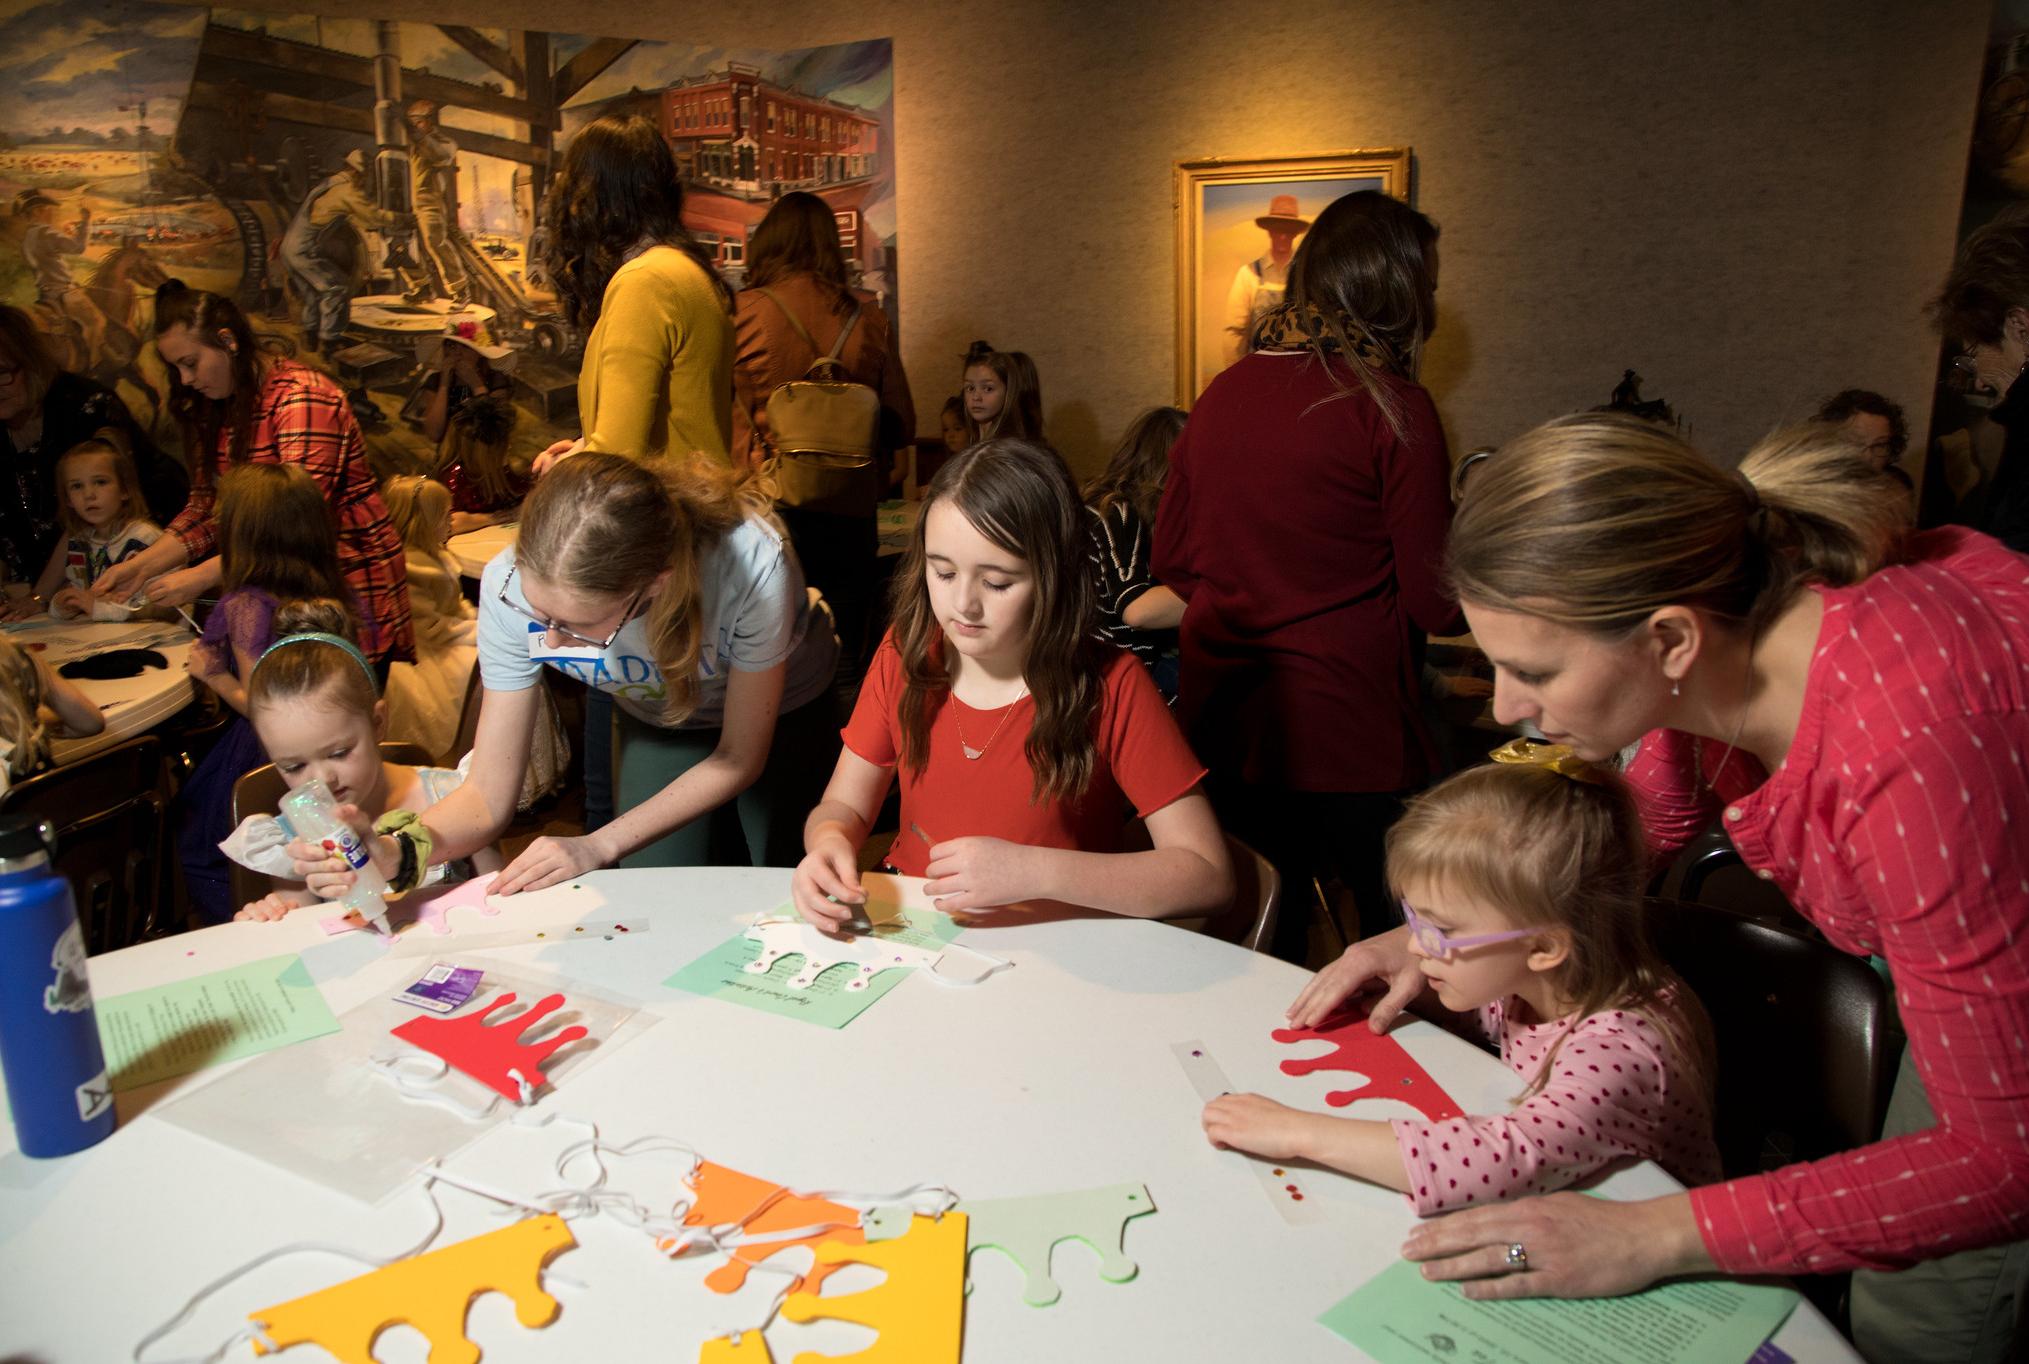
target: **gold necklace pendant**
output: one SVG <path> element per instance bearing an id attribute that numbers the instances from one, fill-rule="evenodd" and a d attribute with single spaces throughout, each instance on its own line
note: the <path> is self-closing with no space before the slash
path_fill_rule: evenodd
<path id="1" fill-rule="evenodd" d="M 987 741 L 976 749 L 966 742 L 963 734 L 962 719 L 956 710 L 953 711 L 954 727 L 957 732 L 963 756 L 968 760 L 976 761 L 982 758 L 1011 715 L 1013 710 L 1029 692 L 1025 684 L 1014 700 L 1007 705 Z"/>

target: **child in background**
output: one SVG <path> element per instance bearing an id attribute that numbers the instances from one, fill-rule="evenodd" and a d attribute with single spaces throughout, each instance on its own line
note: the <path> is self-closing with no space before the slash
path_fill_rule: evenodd
<path id="1" fill-rule="evenodd" d="M 393 664 L 386 689 L 387 732 L 392 739 L 415 741 L 440 760 L 448 757 L 456 741 L 472 671 L 477 661 L 477 615 L 462 593 L 459 568 L 446 551 L 452 520 L 452 495 L 444 485 L 430 479 L 410 476 L 391 479 L 381 490 L 390 518 L 404 542 L 417 662 Z"/>
<path id="2" fill-rule="evenodd" d="M 1044 444 L 1039 378 L 1035 365 L 1024 352 L 996 352 L 984 341 L 974 341 L 964 358 L 963 396 L 967 421 L 968 445 L 997 437 L 1011 437 Z"/>
<path id="3" fill-rule="evenodd" d="M 461 534 L 513 518 L 533 483 L 532 457 L 515 457 L 509 453 L 515 422 L 511 374 L 517 354 L 507 346 L 495 344 L 483 324 L 468 319 L 453 323 L 442 336 L 425 339 L 423 363 L 435 362 L 435 372 L 420 393 L 424 434 L 439 445 L 435 477 L 449 489 L 453 508 L 451 534 Z"/>
<path id="4" fill-rule="evenodd" d="M 1424 996 L 1457 1013 L 1477 1012 L 1478 1027 L 1527 1085 L 1512 1112 L 1442 1121 L 1349 1119 L 1295 1110 L 1256 1094 L 1224 1095 L 1206 1106 L 1202 1122 L 1211 1142 L 1276 1160 L 1309 1159 L 1408 1194 L 1422 1216 L 1563 1188 L 1622 1155 L 1653 1159 L 1685 1184 L 1708 1184 L 1721 1176 L 1711 1121 L 1712 1051 L 1708 1025 L 1694 995 L 1657 957 L 1646 932 L 1641 901 L 1648 866 L 1639 819 L 1618 779 L 1583 762 L 1563 746 L 1517 740 L 1494 753 L 1495 762 L 1454 776 L 1415 800 L 1387 836 L 1387 875 L 1408 919 L 1409 949 L 1428 981 Z"/>
<path id="5" fill-rule="evenodd" d="M 57 544 L 34 590 L 36 599 L 48 602 L 49 614 L 62 618 L 126 620 L 134 614 L 111 602 L 98 602 L 89 586 L 105 570 L 154 543 L 163 533 L 148 517 L 136 467 L 120 432 L 106 428 L 61 455 L 55 471 L 59 518 L 67 536 Z"/>
<path id="6" fill-rule="evenodd" d="M 179 798 L 178 847 L 192 904 L 207 923 L 224 922 L 233 914 L 228 868 L 217 846 L 230 831 L 231 790 L 240 777 L 268 761 L 246 716 L 246 682 L 258 657 L 276 637 L 272 617 L 283 600 L 325 599 L 349 604 L 353 598 L 339 569 L 335 525 L 316 481 L 298 465 L 250 463 L 231 469 L 219 481 L 217 518 L 221 560 L 220 599 L 190 655 L 189 672 L 238 715 L 192 775 Z"/>
<path id="7" fill-rule="evenodd" d="M 50 766 L 52 727 L 60 729 L 64 737 L 83 737 L 103 732 L 103 712 L 70 681 L 48 670 L 41 660 L 0 635 L 0 796 L 17 783 Z"/>
<path id="8" fill-rule="evenodd" d="M 1086 489 L 1100 629 L 1110 640 L 1134 654 L 1149 670 L 1166 701 L 1175 700 L 1179 671 L 1177 628 L 1185 611 L 1182 597 L 1154 580 L 1150 567 L 1151 541 L 1162 493 L 1169 471 L 1169 452 L 1184 428 L 1185 414 L 1175 407 L 1160 407 L 1146 412 L 1131 425 L 1104 473 Z"/>
<path id="9" fill-rule="evenodd" d="M 947 455 L 955 455 L 962 452 L 971 442 L 966 420 L 965 404 L 959 396 L 953 395 L 946 400 L 940 415 L 940 425 L 943 444 Z"/>
<path id="10" fill-rule="evenodd" d="M 835 932 L 866 898 L 857 869 L 857 854 L 892 782 L 900 778 L 902 829 L 888 857 L 902 874 L 926 876 L 937 907 L 954 912 L 1048 899 L 1150 918 L 1200 914 L 1227 903 L 1233 882 L 1223 839 L 1199 783 L 1204 773 L 1143 667 L 1095 635 L 1083 507 L 1061 458 L 1033 444 L 1003 439 L 975 446 L 945 464 L 933 480 L 893 592 L 893 627 L 877 653 L 844 736 L 845 745 L 823 799 L 805 822 L 805 855 L 792 880 L 795 906 L 811 923 Z M 1131 814 L 1145 819 L 1151 851 L 1119 852 Z"/>
<path id="11" fill-rule="evenodd" d="M 245 692 L 249 719 L 289 791 L 314 778 L 322 780 L 340 806 L 355 806 L 370 820 L 386 822 L 391 812 L 423 812 L 463 782 L 464 772 L 383 761 L 379 745 L 388 732 L 388 708 L 378 695 L 375 671 L 350 639 L 350 615 L 337 601 L 284 603 L 273 615 L 277 637 L 251 669 Z M 240 908 L 234 918 L 276 921 L 294 909 L 323 902 L 311 887 L 321 879 L 314 875 L 309 885 L 279 877 L 271 894 Z M 243 820 L 236 839 L 245 848 L 278 856 L 288 837 L 271 815 Z M 500 870 L 500 854 L 490 846 L 472 856 L 469 866 L 454 864 L 448 873 L 453 879 Z M 443 880 L 447 872 L 440 864 L 420 884 Z"/>

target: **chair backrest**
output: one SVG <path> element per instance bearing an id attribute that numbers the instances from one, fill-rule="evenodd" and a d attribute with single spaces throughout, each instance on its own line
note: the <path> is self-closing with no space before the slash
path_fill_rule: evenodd
<path id="1" fill-rule="evenodd" d="M 159 932 L 169 890 L 169 866 L 166 851 L 167 802 L 164 794 L 161 746 L 154 736 L 141 736 L 66 766 L 54 768 L 13 786 L 0 800 L 0 812 L 31 814 L 48 820 L 56 832 L 55 868 L 70 880 L 88 953 L 100 953 L 131 945 Z"/>
<path id="2" fill-rule="evenodd" d="M 266 764 L 241 776 L 233 787 L 231 817 L 234 828 L 249 815 L 274 813 L 287 786 L 273 764 Z M 266 896 L 270 888 L 267 877 L 231 861 L 229 866 L 232 895 L 235 905 L 243 905 Z M 420 745 L 407 741 L 388 741 L 379 745 L 383 761 L 402 765 L 421 766 L 431 765 L 431 756 Z"/>
<path id="3" fill-rule="evenodd" d="M 1700 997 L 1712 1021 L 1717 1047 L 1716 1136 L 1726 1175 L 1738 1177 L 1864 1145 L 1878 1138 L 1896 1061 L 1888 1042 L 1892 1010 L 1885 981 L 1867 962 L 1813 939 L 1707 905 L 1653 899 L 1647 902 L 1658 950 Z"/>
<path id="4" fill-rule="evenodd" d="M 475 661 L 469 677 L 459 723 L 450 751 L 443 756 L 443 765 L 454 768 L 473 747 L 481 709 L 483 686 L 480 670 Z"/>
<path id="5" fill-rule="evenodd" d="M 1205 920 L 1199 930 L 1207 935 L 1257 951 L 1273 938 L 1282 890 L 1280 876 L 1273 864 L 1247 844 L 1229 834 L 1225 838 L 1235 883 L 1234 896 L 1228 907 Z"/>
<path id="6" fill-rule="evenodd" d="M 1716 823 L 1694 839 L 1655 878 L 1650 892 L 1659 896 L 1718 907 L 1771 926 L 1812 937 L 1823 937 L 1811 923 L 1793 908 L 1777 886 L 1755 875 L 1735 848 L 1723 825 Z"/>

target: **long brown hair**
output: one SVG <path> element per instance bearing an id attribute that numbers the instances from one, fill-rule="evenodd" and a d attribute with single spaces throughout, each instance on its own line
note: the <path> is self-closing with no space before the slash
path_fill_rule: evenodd
<path id="1" fill-rule="evenodd" d="M 528 575 L 577 593 L 616 601 L 644 590 L 665 569 L 671 573 L 666 587 L 649 603 L 646 627 L 651 651 L 665 682 L 664 723 L 678 724 L 696 709 L 696 676 L 703 643 L 699 563 L 704 553 L 751 515 L 765 512 L 771 501 L 766 485 L 751 468 L 733 469 L 699 455 L 642 462 L 609 452 L 586 452 L 563 462 L 544 477 L 523 507 L 516 543 L 517 566 Z"/>
<path id="2" fill-rule="evenodd" d="M 1330 351 L 1344 363 L 1399 437 L 1403 432 L 1400 402 L 1369 357 L 1377 350 L 1400 364 L 1403 378 L 1416 378 L 1423 344 L 1436 325 L 1436 225 L 1426 216 L 1378 190 L 1341 195 L 1323 210 L 1305 235 L 1290 264 L 1285 298 L 1301 310 L 1310 310 L 1322 333 L 1311 338 L 1309 349 L 1344 394 L 1352 392 L 1339 378 Z"/>
<path id="3" fill-rule="evenodd" d="M 90 536 L 94 531 L 73 510 L 64 487 L 64 466 L 73 459 L 91 455 L 105 455 L 112 459 L 114 475 L 121 495 L 119 518 L 111 527 L 116 532 L 134 521 L 146 518 L 149 513 L 140 488 L 138 473 L 124 434 L 118 428 L 104 427 L 66 451 L 56 462 L 55 477 L 59 519 L 67 534 L 79 537 Z"/>
<path id="4" fill-rule="evenodd" d="M 1053 451 L 1025 441 L 1002 438 L 978 444 L 947 461 L 932 480 L 892 591 L 893 634 L 905 681 L 899 712 L 902 762 L 918 774 L 927 766 L 930 723 L 951 692 L 942 632 L 928 596 L 926 534 L 929 509 L 947 499 L 989 542 L 1027 561 L 1036 586 L 1023 672 L 1036 706 L 1024 752 L 1034 774 L 1033 801 L 1073 799 L 1087 787 L 1095 767 L 1095 727 L 1109 648 L 1095 635 L 1095 595 L 1082 505 L 1067 467 Z"/>
<path id="5" fill-rule="evenodd" d="M 588 329 L 597 322 L 607 286 L 632 249 L 644 242 L 675 247 L 696 262 L 718 290 L 723 306 L 731 308 L 731 295 L 709 255 L 683 224 L 684 196 L 675 160 L 654 124 L 639 116 L 607 115 L 588 124 L 572 138 L 544 205 L 546 241 L 542 264 L 572 324 Z"/>
<path id="6" fill-rule="evenodd" d="M 746 288 L 762 288 L 788 277 L 804 274 L 811 276 L 828 299 L 833 313 L 843 316 L 852 304 L 847 270 L 833 209 L 817 195 L 799 191 L 784 195 L 768 211 L 755 230 L 747 249 Z"/>
<path id="7" fill-rule="evenodd" d="M 1642 902 L 1648 867 L 1643 830 L 1631 800 L 1619 779 L 1599 769 L 1593 781 L 1575 779 L 1545 767 L 1496 763 L 1462 771 L 1412 801 L 1387 836 L 1387 875 L 1393 894 L 1405 899 L 1411 886 L 1469 897 L 1496 909 L 1516 927 L 1567 927 L 1570 955 L 1553 972 L 1553 987 L 1574 1005 L 1575 1020 L 1612 1008 L 1640 1013 L 1664 1037 L 1682 1072 L 1696 1077 L 1709 1098 L 1713 1054 L 1709 1023 L 1691 990 L 1666 966 L 1652 945 Z M 1538 1092 L 1549 1078 L 1562 1037 L 1548 1052 L 1522 1097 Z"/>
<path id="8" fill-rule="evenodd" d="M 1907 522 L 1907 491 L 1873 463 L 1849 431 L 1816 422 L 1769 435 L 1731 472 L 1714 465 L 1669 430 L 1628 416 L 1587 412 L 1553 420 L 1506 444 L 1477 467 L 1454 518 L 1447 554 L 1451 585 L 1465 602 L 1539 617 L 1608 638 L 1624 637 L 1664 605 L 1694 606 L 1758 632 L 1811 581 L 1840 586 L 1861 581 L 1895 554 Z"/>
<path id="9" fill-rule="evenodd" d="M 233 386 L 227 398 L 211 399 L 182 382 L 179 370 L 169 366 L 172 386 L 168 406 L 182 430 L 193 486 L 201 489 L 211 487 L 220 433 L 231 431 L 227 464 L 237 467 L 247 460 L 254 415 L 268 361 L 243 313 L 232 300 L 210 292 L 191 288 L 179 279 L 169 279 L 156 289 L 153 334 L 158 340 L 176 326 L 186 326 L 200 345 L 229 354 Z M 230 338 L 230 345 L 220 341 L 221 331 Z"/>
<path id="10" fill-rule="evenodd" d="M 966 413 L 965 422 L 969 438 L 973 444 L 996 438 L 1011 438 L 1043 444 L 1044 436 L 1039 374 L 1031 358 L 1024 352 L 1005 352 L 994 350 L 985 341 L 974 341 L 966 354 L 961 374 L 975 366 L 986 367 L 1005 387 L 1002 410 L 990 428 L 981 427 Z"/>
<path id="11" fill-rule="evenodd" d="M 1160 500 L 1170 469 L 1169 454 L 1185 427 L 1186 413 L 1175 407 L 1156 407 L 1140 415 L 1130 427 L 1112 455 L 1105 471 L 1086 488 L 1086 501 L 1102 515 L 1116 504 L 1127 504 L 1144 523 L 1152 526 L 1158 513 Z"/>
<path id="12" fill-rule="evenodd" d="M 248 463 L 228 471 L 219 481 L 217 525 L 221 559 L 221 593 L 254 586 L 280 599 L 327 598 L 344 601 L 352 595 L 340 570 L 335 524 L 318 483 L 297 464 Z"/>

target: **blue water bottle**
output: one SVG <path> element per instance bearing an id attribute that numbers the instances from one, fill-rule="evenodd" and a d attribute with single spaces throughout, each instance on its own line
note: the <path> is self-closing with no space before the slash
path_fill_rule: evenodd
<path id="1" fill-rule="evenodd" d="M 114 1128 L 115 1112 L 87 975 L 85 947 L 69 884 L 50 864 L 55 835 L 46 820 L 19 815 L 0 817 L 0 1061 L 20 1151 L 33 1158 L 67 1155 L 103 1140 Z"/>

